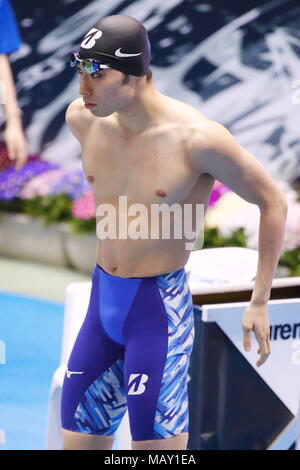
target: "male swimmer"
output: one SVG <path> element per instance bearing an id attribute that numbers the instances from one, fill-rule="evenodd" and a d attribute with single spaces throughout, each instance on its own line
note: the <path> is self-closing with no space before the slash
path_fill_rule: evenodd
<path id="1" fill-rule="evenodd" d="M 224 126 L 207 118 L 191 106 L 160 93 L 154 86 L 149 66 L 151 53 L 147 31 L 140 22 L 128 15 L 112 15 L 99 20 L 85 35 L 78 50 L 72 56 L 70 64 L 78 69 L 81 97 L 70 104 L 66 113 L 66 123 L 81 144 L 83 168 L 94 192 L 96 207 L 109 204 L 119 211 L 119 196 L 126 196 L 129 204 L 139 203 L 149 208 L 153 204 L 203 204 L 206 208 L 215 179 L 221 181 L 246 200 L 259 206 L 261 214 L 259 233 L 259 261 L 255 284 L 250 301 L 242 319 L 244 350 L 251 348 L 251 330 L 255 333 L 259 346 L 258 366 L 265 362 L 270 353 L 269 324 L 267 306 L 272 282 L 282 246 L 287 206 L 285 197 L 254 156 L 239 145 Z M 189 416 L 187 388 L 188 365 L 194 338 L 194 328 L 192 300 L 184 268 L 190 253 L 185 246 L 185 239 L 146 238 L 122 237 L 97 239 L 96 263 L 92 275 L 92 287 L 88 310 L 70 356 L 62 390 L 61 410 L 63 449 L 111 449 L 116 431 L 126 410 L 128 410 L 133 449 L 187 449 Z"/>

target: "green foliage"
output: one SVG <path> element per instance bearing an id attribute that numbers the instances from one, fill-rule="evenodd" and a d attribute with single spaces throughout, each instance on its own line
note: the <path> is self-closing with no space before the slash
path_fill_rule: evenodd
<path id="1" fill-rule="evenodd" d="M 81 219 L 76 219 L 74 218 L 70 220 L 70 224 L 74 233 L 82 234 L 87 233 L 96 233 L 96 218 L 86 219 L 87 220 Z"/>
<path id="2" fill-rule="evenodd" d="M 72 218 L 71 209 L 72 201 L 65 193 L 61 193 L 53 196 L 43 196 L 45 197 L 38 196 L 32 199 L 24 200 L 24 211 L 25 213 L 34 217 L 40 218 L 46 225 L 57 222 L 69 222 Z"/>
<path id="3" fill-rule="evenodd" d="M 197 241 L 194 248 L 196 250 L 203 248 L 210 248 L 230 246 L 234 246 L 247 247 L 247 238 L 243 228 L 240 228 L 233 232 L 229 237 L 225 237 L 220 234 L 218 227 L 205 227 L 204 232 L 204 243 L 202 247 L 200 246 L 200 242 Z"/>
<path id="4" fill-rule="evenodd" d="M 289 275 L 292 276 L 300 276 L 300 247 L 298 247 L 294 249 L 289 251 L 285 251 L 281 256 L 279 261 L 279 265 L 287 267 L 289 270 Z"/>
<path id="5" fill-rule="evenodd" d="M 0 198 L 0 211 L 10 213 L 24 213 L 24 199 L 18 198 L 17 197 L 10 200 L 1 200 Z"/>

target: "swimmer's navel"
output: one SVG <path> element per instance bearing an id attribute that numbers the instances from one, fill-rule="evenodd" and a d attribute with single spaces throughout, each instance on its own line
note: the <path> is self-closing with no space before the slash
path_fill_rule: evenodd
<path id="1" fill-rule="evenodd" d="M 157 190 L 156 191 L 156 195 L 160 196 L 161 197 L 166 197 L 166 192 L 164 190 L 160 189 L 159 189 Z"/>
<path id="2" fill-rule="evenodd" d="M 94 177 L 92 176 L 87 176 L 87 180 L 90 182 L 94 182 Z"/>

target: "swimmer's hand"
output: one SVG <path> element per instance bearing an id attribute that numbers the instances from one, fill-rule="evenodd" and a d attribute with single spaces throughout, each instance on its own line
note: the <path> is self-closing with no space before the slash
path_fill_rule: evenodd
<path id="1" fill-rule="evenodd" d="M 15 166 L 16 170 L 20 170 L 25 164 L 27 160 L 28 155 L 27 148 L 27 141 L 21 126 L 12 120 L 10 123 L 7 123 L 4 138 L 7 146 L 8 156 L 10 160 L 15 160 Z"/>
<path id="2" fill-rule="evenodd" d="M 245 351 L 250 351 L 251 347 L 251 331 L 253 330 L 259 345 L 258 354 L 260 354 L 260 357 L 256 363 L 258 367 L 264 363 L 267 359 L 271 352 L 270 347 L 270 329 L 268 316 L 267 305 L 257 305 L 250 302 L 243 315 L 242 322 L 242 326 L 244 334 L 243 344 Z"/>

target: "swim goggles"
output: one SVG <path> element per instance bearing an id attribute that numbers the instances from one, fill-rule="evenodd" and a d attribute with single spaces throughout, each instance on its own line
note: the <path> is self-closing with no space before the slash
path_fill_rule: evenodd
<path id="1" fill-rule="evenodd" d="M 78 52 L 76 52 L 71 54 L 70 61 L 70 65 L 71 67 L 75 67 L 76 65 L 81 64 L 83 69 L 86 73 L 91 74 L 98 72 L 101 69 L 106 69 L 111 67 L 105 64 L 104 65 L 101 61 L 94 59 L 80 59 L 79 56 Z"/>

